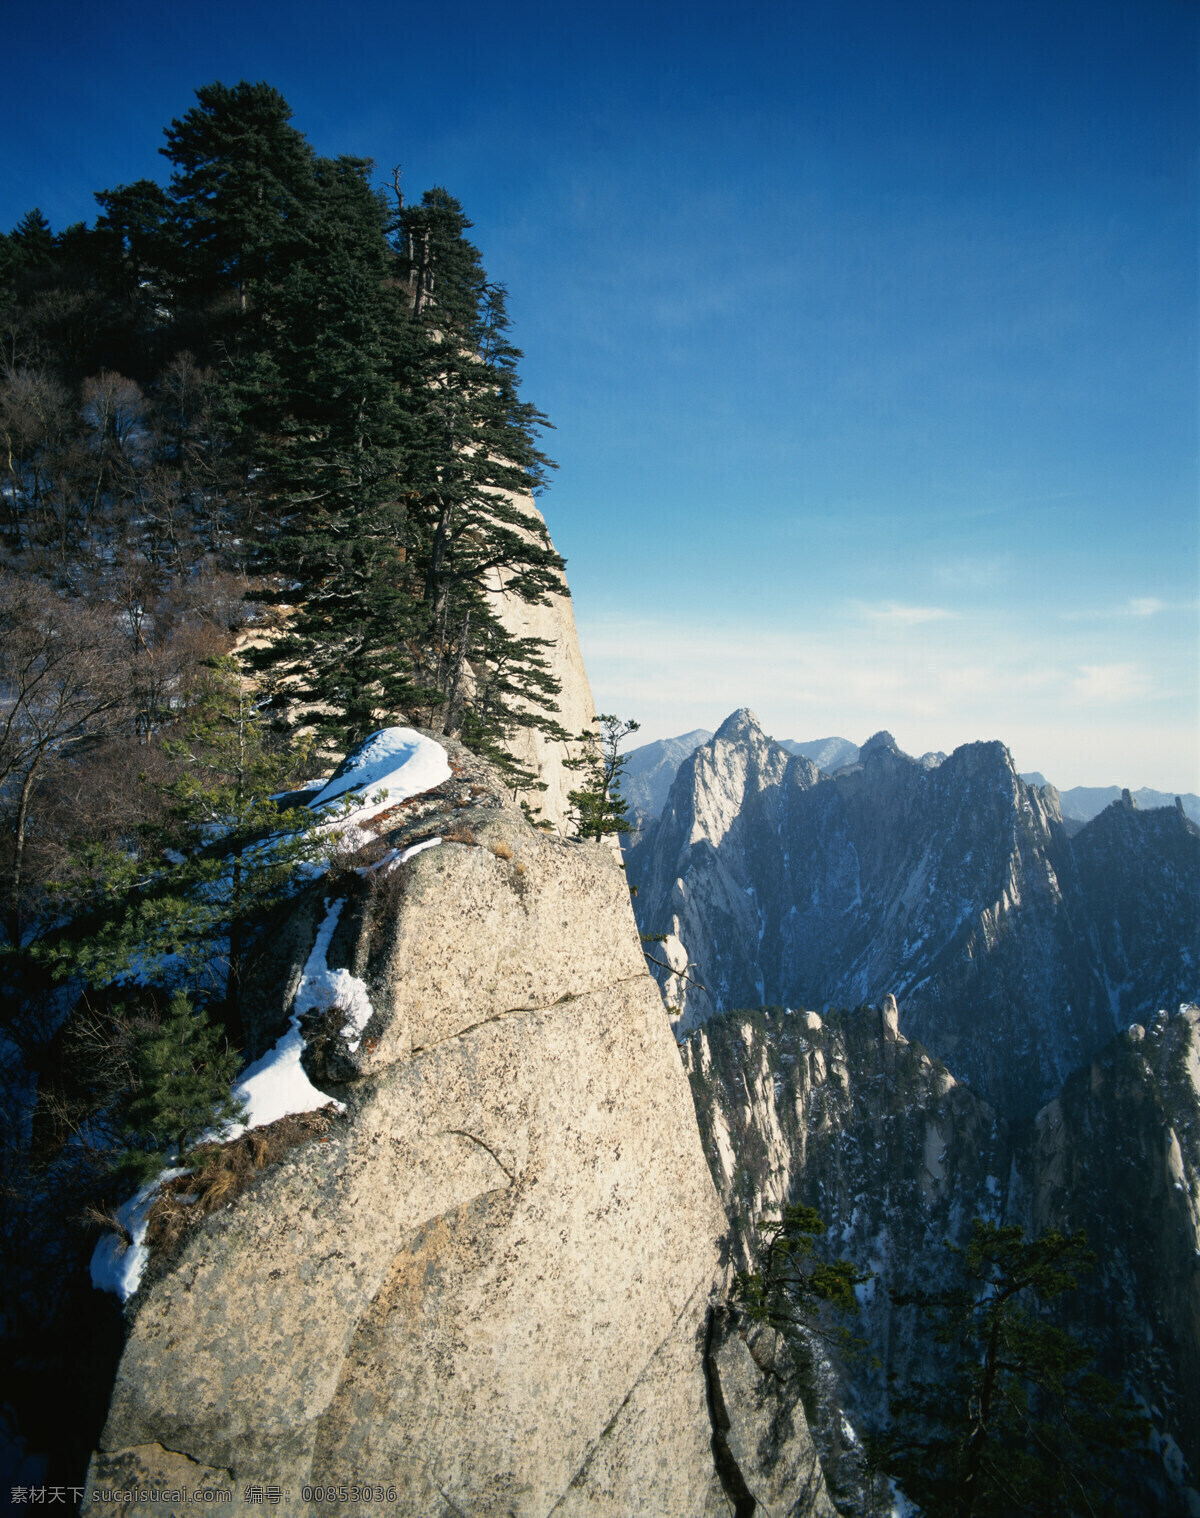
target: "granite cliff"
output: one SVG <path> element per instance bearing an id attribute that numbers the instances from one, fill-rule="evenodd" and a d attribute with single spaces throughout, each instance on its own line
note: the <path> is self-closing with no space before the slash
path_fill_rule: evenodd
<path id="1" fill-rule="evenodd" d="M 884 732 L 864 744 L 857 762 L 828 777 L 766 736 L 752 714 L 741 710 L 682 762 L 661 816 L 632 850 L 628 867 L 642 932 L 666 935 L 656 973 L 683 1032 L 722 1009 L 762 1005 L 845 1006 L 896 994 L 910 1032 L 1007 1115 L 1029 1116 L 1125 1024 L 1195 996 L 1200 950 L 1200 830 L 1175 808 L 1142 813 L 1121 802 L 1069 837 L 1052 788 L 1034 789 L 1019 778 L 1002 743 L 966 744 L 936 766 L 904 755 Z"/>
<path id="2" fill-rule="evenodd" d="M 177 1489 L 176 1511 L 193 1511 L 249 1485 L 279 1487 L 293 1512 L 335 1513 L 368 1488 L 396 1515 L 628 1515 L 834 1514 L 784 1347 L 769 1330 L 751 1331 L 725 1303 L 727 1223 L 705 1163 L 678 1049 L 639 942 L 624 874 L 611 850 L 532 827 L 489 765 L 442 738 L 450 777 L 375 815 L 366 842 L 288 908 L 261 945 L 245 996 L 250 1058 L 265 1054 L 284 1031 L 313 965 L 348 991 L 356 1016 L 337 1002 L 299 1014 L 305 1076 L 332 1103 L 222 1207 L 193 1219 L 186 1192 L 164 1197 L 150 1263 L 125 1308 L 126 1340 L 102 1437 L 92 1460 L 84 1512 L 156 1509 Z M 570 700 L 591 707 L 581 662 L 565 659 L 577 682 Z"/>
<path id="3" fill-rule="evenodd" d="M 1164 1513 L 1200 1514 L 1200 1447 L 1196 1368 L 1200 1352 L 1200 1009 L 1188 1005 L 1117 1036 L 1027 1124 L 1010 1124 L 905 1034 L 893 999 L 831 1015 L 768 1008 L 720 1014 L 687 1036 L 683 1047 L 705 1149 L 742 1258 L 753 1250 L 760 1220 L 791 1200 L 814 1205 L 829 1225 L 827 1248 L 875 1274 L 861 1294 L 859 1324 L 871 1352 L 846 1362 L 826 1357 L 807 1402 L 833 1496 L 843 1512 L 861 1501 L 861 1476 L 846 1438 L 841 1408 L 860 1432 L 886 1427 L 890 1395 L 916 1375 L 935 1380 L 943 1351 L 911 1308 L 894 1304 L 891 1294 L 950 1285 L 954 1266 L 942 1240 L 964 1243 L 973 1217 L 1023 1225 L 1030 1236 L 1046 1228 L 1085 1229 L 1099 1262 L 1066 1302 L 1067 1323 L 1098 1347 L 1100 1368 L 1141 1402 L 1153 1422 L 1156 1459 L 1141 1467 L 1122 1510 L 1148 1518 Z"/>

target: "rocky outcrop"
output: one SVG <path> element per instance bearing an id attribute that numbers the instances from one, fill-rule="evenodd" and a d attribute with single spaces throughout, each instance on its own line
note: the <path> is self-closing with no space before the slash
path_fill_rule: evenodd
<path id="1" fill-rule="evenodd" d="M 860 1291 L 859 1331 L 869 1353 L 822 1365 L 819 1345 L 806 1403 L 826 1478 L 843 1512 L 857 1505 L 857 1472 L 838 1443 L 843 1406 L 858 1426 L 877 1432 L 886 1426 L 892 1387 L 939 1380 L 945 1352 L 911 1306 L 896 1305 L 892 1296 L 957 1285 L 954 1262 L 943 1241 L 965 1243 L 973 1217 L 1022 1225 L 1030 1237 L 1048 1228 L 1086 1231 L 1098 1263 L 1061 1302 L 1065 1324 L 1097 1349 L 1100 1370 L 1139 1399 L 1153 1424 L 1157 1461 L 1141 1464 L 1122 1500 L 1129 1514 L 1200 1513 L 1200 1447 L 1200 1009 L 1188 1006 L 1119 1035 L 1026 1125 L 1009 1125 L 905 1035 L 889 1003 L 828 1016 L 772 1009 L 718 1015 L 686 1038 L 683 1048 L 710 1170 L 732 1223 L 737 1254 L 748 1261 L 763 1217 L 777 1216 L 785 1201 L 814 1205 L 829 1227 L 822 1252 L 849 1258 L 875 1278 Z"/>
<path id="2" fill-rule="evenodd" d="M 1062 1093 L 1038 1114 L 1028 1154 L 1021 1159 L 1022 1190 L 1013 1207 L 1036 1230 L 1054 1226 L 1067 1233 L 1083 1227 L 1098 1258 L 1096 1270 L 1082 1280 L 1071 1311 L 1103 1344 L 1102 1369 L 1137 1393 L 1152 1420 L 1166 1469 L 1200 1488 L 1200 1008 L 1183 1005 L 1173 1017 L 1161 1010 L 1146 1026 L 1134 1025 L 1068 1081 Z M 1193 1493 L 1185 1512 L 1200 1513 L 1200 1497 Z"/>
<path id="3" fill-rule="evenodd" d="M 837 1511 L 828 1495 L 819 1454 L 806 1417 L 794 1361 L 781 1335 L 767 1325 L 742 1322 L 734 1311 L 724 1306 L 711 1313 L 707 1360 L 714 1454 L 728 1494 L 736 1500 L 736 1511 L 776 1518 L 803 1513 L 819 1518 L 836 1518 Z"/>
<path id="4" fill-rule="evenodd" d="M 1122 1024 L 1193 994 L 1200 953 L 1200 832 L 1177 808 L 1146 813 L 1115 806 L 1070 839 L 1050 787 L 1038 791 L 1019 779 L 1001 743 L 967 744 L 933 767 L 902 754 L 886 732 L 864 744 L 857 762 L 827 777 L 765 736 L 751 713 L 739 712 L 681 765 L 662 816 L 629 855 L 639 923 L 644 933 L 668 935 L 657 973 L 682 1033 L 720 1009 L 765 1005 L 848 1006 L 896 994 L 908 1030 L 1008 1116 L 1031 1116 Z"/>
<path id="5" fill-rule="evenodd" d="M 336 878 L 321 880 L 274 938 L 254 1011 L 254 1041 L 264 1047 L 281 1029 L 318 927 L 341 902 L 326 961 L 360 980 L 373 1008 L 364 1027 L 346 1030 L 339 1011 L 306 1028 L 308 1076 L 345 1107 L 326 1135 L 293 1149 L 228 1206 L 191 1231 L 177 1256 L 156 1261 L 127 1308 L 128 1337 L 90 1485 L 276 1485 L 289 1492 L 292 1512 L 340 1511 L 339 1488 L 382 1487 L 396 1515 L 697 1514 L 731 1512 L 727 1474 L 715 1459 L 708 1370 L 709 1315 L 724 1279 L 719 1243 L 726 1226 L 698 1141 L 686 1081 L 657 990 L 643 967 L 623 874 L 607 849 L 545 835 L 527 823 L 487 766 L 449 742 L 452 779 L 380 819 L 381 838 Z M 768 1511 L 821 1512 L 822 1483 L 809 1472 L 803 1492 Z M 403 850 L 437 835 L 445 840 L 400 863 Z"/>
<path id="6" fill-rule="evenodd" d="M 816 785 L 819 773 L 810 760 L 789 753 L 764 735 L 753 713 L 743 709 L 731 715 L 708 743 L 698 747 L 682 763 L 661 817 L 629 854 L 630 879 L 638 889 L 637 916 L 643 933 L 667 935 L 666 968 L 658 967 L 665 1000 L 683 1032 L 724 1007 L 761 1004 L 769 998 L 761 968 L 760 949 L 766 924 L 760 893 L 763 880 L 776 880 L 786 864 L 780 839 L 796 793 Z"/>

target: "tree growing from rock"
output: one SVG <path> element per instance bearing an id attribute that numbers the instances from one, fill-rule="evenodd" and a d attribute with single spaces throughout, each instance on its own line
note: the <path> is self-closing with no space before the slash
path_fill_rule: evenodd
<path id="1" fill-rule="evenodd" d="M 787 1335 L 812 1328 L 826 1306 L 846 1314 L 856 1314 L 859 1308 L 854 1288 L 871 1280 L 870 1272 L 862 1272 L 848 1260 L 824 1261 L 817 1257 L 814 1243 L 827 1229 L 817 1210 L 804 1204 L 788 1204 L 778 1219 L 762 1221 L 756 1267 L 747 1272 L 738 1272 L 732 1298 L 751 1319 L 769 1324 Z"/>
<path id="2" fill-rule="evenodd" d="M 582 773 L 584 784 L 569 793 L 569 801 L 573 807 L 578 835 L 583 838 L 599 839 L 606 835 L 632 831 L 632 825 L 627 812 L 628 803 L 620 793 L 619 782 L 629 757 L 620 753 L 620 744 L 626 736 L 639 730 L 640 723 L 604 713 L 592 719 L 599 729 L 598 733 L 582 732 L 576 741 L 584 746 L 583 754 L 566 762 L 567 767 Z"/>
<path id="3" fill-rule="evenodd" d="M 963 1282 L 946 1292 L 896 1295 L 897 1304 L 914 1303 L 930 1323 L 937 1341 L 951 1351 L 954 1367 L 948 1380 L 908 1385 L 892 1402 L 893 1427 L 874 1447 L 875 1463 L 901 1481 L 904 1490 L 930 1518 L 1010 1518 L 1014 1515 L 1117 1515 L 1120 1509 L 1112 1463 L 1143 1440 L 1148 1426 L 1093 1367 L 1093 1350 L 1045 1316 L 1050 1305 L 1077 1285 L 1077 1275 L 1096 1261 L 1082 1232 L 1066 1236 L 1052 1229 L 1028 1241 L 1021 1226 L 1001 1226 L 976 1218 L 966 1248 L 946 1244 L 959 1261 Z"/>

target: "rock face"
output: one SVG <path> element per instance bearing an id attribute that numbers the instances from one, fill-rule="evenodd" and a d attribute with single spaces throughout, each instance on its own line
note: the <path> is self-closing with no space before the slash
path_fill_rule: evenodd
<path id="1" fill-rule="evenodd" d="M 640 929 L 649 934 L 667 933 L 673 974 L 662 976 L 667 1005 L 679 1011 L 681 1031 L 702 1021 L 719 1008 L 761 1004 L 769 998 L 759 961 L 764 921 L 758 898 L 760 878 L 772 878 L 783 858 L 778 844 L 784 823 L 795 804 L 795 793 L 815 786 L 820 775 L 812 761 L 790 754 L 764 735 L 752 713 L 743 709 L 729 717 L 709 743 L 699 746 L 681 765 L 662 816 L 629 854 L 630 880 L 638 886 L 636 907 Z"/>
<path id="2" fill-rule="evenodd" d="M 1098 1347 L 1100 1370 L 1141 1398 L 1155 1427 L 1154 1444 L 1161 1458 L 1124 1496 L 1122 1511 L 1154 1518 L 1163 1512 L 1200 1513 L 1200 1220 L 1200 1008 L 1187 1007 L 1118 1036 L 1026 1125 L 1009 1125 L 896 1027 L 887 1006 L 828 1015 L 775 1009 L 719 1015 L 686 1037 L 683 1047 L 706 1154 L 743 1259 L 762 1215 L 776 1215 L 785 1200 L 814 1205 L 828 1224 L 827 1253 L 847 1256 L 876 1279 L 860 1291 L 861 1315 L 854 1329 L 867 1339 L 870 1353 L 826 1368 L 832 1416 L 816 1407 L 813 1429 L 835 1500 L 854 1506 L 854 1490 L 839 1480 L 845 1451 L 837 1447 L 841 1405 L 867 1430 L 885 1425 L 892 1379 L 902 1387 L 915 1376 L 936 1382 L 942 1352 L 912 1308 L 893 1305 L 891 1294 L 954 1285 L 954 1266 L 942 1240 L 965 1243 L 973 1217 L 1023 1225 L 1030 1237 L 1049 1227 L 1086 1231 L 1099 1264 L 1064 1301 L 1067 1325 Z"/>
<path id="3" fill-rule="evenodd" d="M 453 778 L 386 817 L 378 854 L 439 834 L 447 840 L 396 866 L 393 854 L 319 883 L 273 940 L 261 969 L 253 1041 L 264 1048 L 281 1029 L 319 922 L 344 901 L 327 959 L 363 980 L 374 1011 L 355 1048 L 331 1019 L 304 1059 L 310 1077 L 346 1108 L 327 1136 L 294 1149 L 228 1206 L 192 1229 L 177 1256 L 154 1263 L 127 1309 L 128 1339 L 89 1482 L 92 1511 L 129 1506 L 101 1495 L 116 1487 L 276 1484 L 289 1492 L 292 1512 L 339 1512 L 338 1487 L 382 1486 L 396 1515 L 713 1515 L 735 1511 L 734 1467 L 714 1457 L 710 1353 L 726 1223 L 703 1159 L 681 1062 L 655 985 L 645 971 L 622 872 L 609 851 L 532 829 L 483 763 L 448 742 Z M 759 1370 L 747 1417 L 772 1416 L 793 1478 L 752 1467 L 741 1480 L 771 1489 L 766 1512 L 830 1513 L 819 1469 L 802 1470 L 803 1410 L 771 1408 L 769 1379 Z"/>
<path id="4" fill-rule="evenodd" d="M 687 1037 L 683 1048 L 706 1154 L 740 1251 L 754 1243 L 759 1218 L 778 1214 L 784 1202 L 802 1201 L 817 1208 L 829 1228 L 828 1248 L 875 1272 L 876 1280 L 863 1292 L 862 1327 L 879 1364 L 863 1363 L 848 1393 L 851 1414 L 877 1423 L 886 1409 L 889 1377 L 907 1378 L 915 1367 L 915 1328 L 890 1305 L 889 1294 L 949 1279 L 942 1239 L 960 1239 L 975 1214 L 999 1216 L 1009 1168 L 1008 1130 L 991 1109 L 920 1048 L 900 1035 L 884 1010 L 866 1008 L 823 1018 L 814 1012 L 756 1011 L 720 1015 Z"/>
<path id="5" fill-rule="evenodd" d="M 857 763 L 828 776 L 767 738 L 751 713 L 741 711 L 682 763 L 662 815 L 629 855 L 641 931 L 668 936 L 658 975 L 683 1032 L 721 1009 L 765 1005 L 847 1006 L 896 994 L 909 1031 L 1008 1115 L 1030 1115 L 1123 1024 L 1195 994 L 1200 952 L 1200 831 L 1177 809 L 1148 812 L 1112 807 L 1071 839 L 1065 832 L 1053 789 L 1035 790 L 1019 779 L 1003 744 L 965 745 L 936 766 L 907 757 L 884 732 L 864 744 Z"/>
<path id="6" fill-rule="evenodd" d="M 1200 1488 L 1200 1008 L 1184 1005 L 1174 1017 L 1159 1011 L 1146 1028 L 1136 1024 L 1069 1080 L 1061 1094 L 1038 1114 L 1028 1153 L 1022 1157 L 1021 1209 L 1036 1230 L 1053 1226 L 1067 1232 L 1083 1227 L 1099 1259 L 1098 1268 L 1081 1282 L 1077 1311 L 1080 1321 L 1104 1327 L 1103 1369 L 1131 1386 L 1148 1409 L 1168 1471 L 1186 1461 L 1190 1483 Z M 1193 1493 L 1187 1512 L 1200 1513 L 1200 1497 Z"/>
<path id="7" fill-rule="evenodd" d="M 551 645 L 545 652 L 548 673 L 560 683 L 556 719 L 571 735 L 594 731 L 595 708 L 577 636 L 570 593 L 565 576 L 561 576 L 561 591 L 549 597 L 545 603 L 529 603 L 505 589 L 502 576 L 490 593 L 492 604 L 506 630 L 515 637 L 544 639 Z M 578 787 L 578 776 L 563 766 L 573 750 L 532 727 L 519 730 L 508 743 L 516 761 L 537 775 L 546 789 L 528 794 L 530 805 L 560 833 L 566 832 L 570 812 L 569 791 Z M 511 498 L 536 524 L 545 521 L 530 496 Z"/>
<path id="8" fill-rule="evenodd" d="M 628 814 L 640 830 L 660 814 L 679 766 L 687 756 L 714 736 L 708 729 L 698 729 L 677 737 L 639 746 L 626 754 L 627 764 L 619 783 L 619 789 L 628 806 Z"/>

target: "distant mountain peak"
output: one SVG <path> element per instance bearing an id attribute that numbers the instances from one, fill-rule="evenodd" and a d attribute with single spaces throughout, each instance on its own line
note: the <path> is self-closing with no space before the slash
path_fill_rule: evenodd
<path id="1" fill-rule="evenodd" d="M 725 719 L 715 734 L 716 738 L 731 741 L 750 736 L 766 737 L 756 714 L 748 708 L 740 708 Z"/>
<path id="2" fill-rule="evenodd" d="M 864 761 L 874 753 L 883 752 L 890 752 L 901 757 L 905 757 L 891 734 L 886 730 L 880 730 L 866 741 L 862 746 L 859 753 L 860 762 Z"/>

